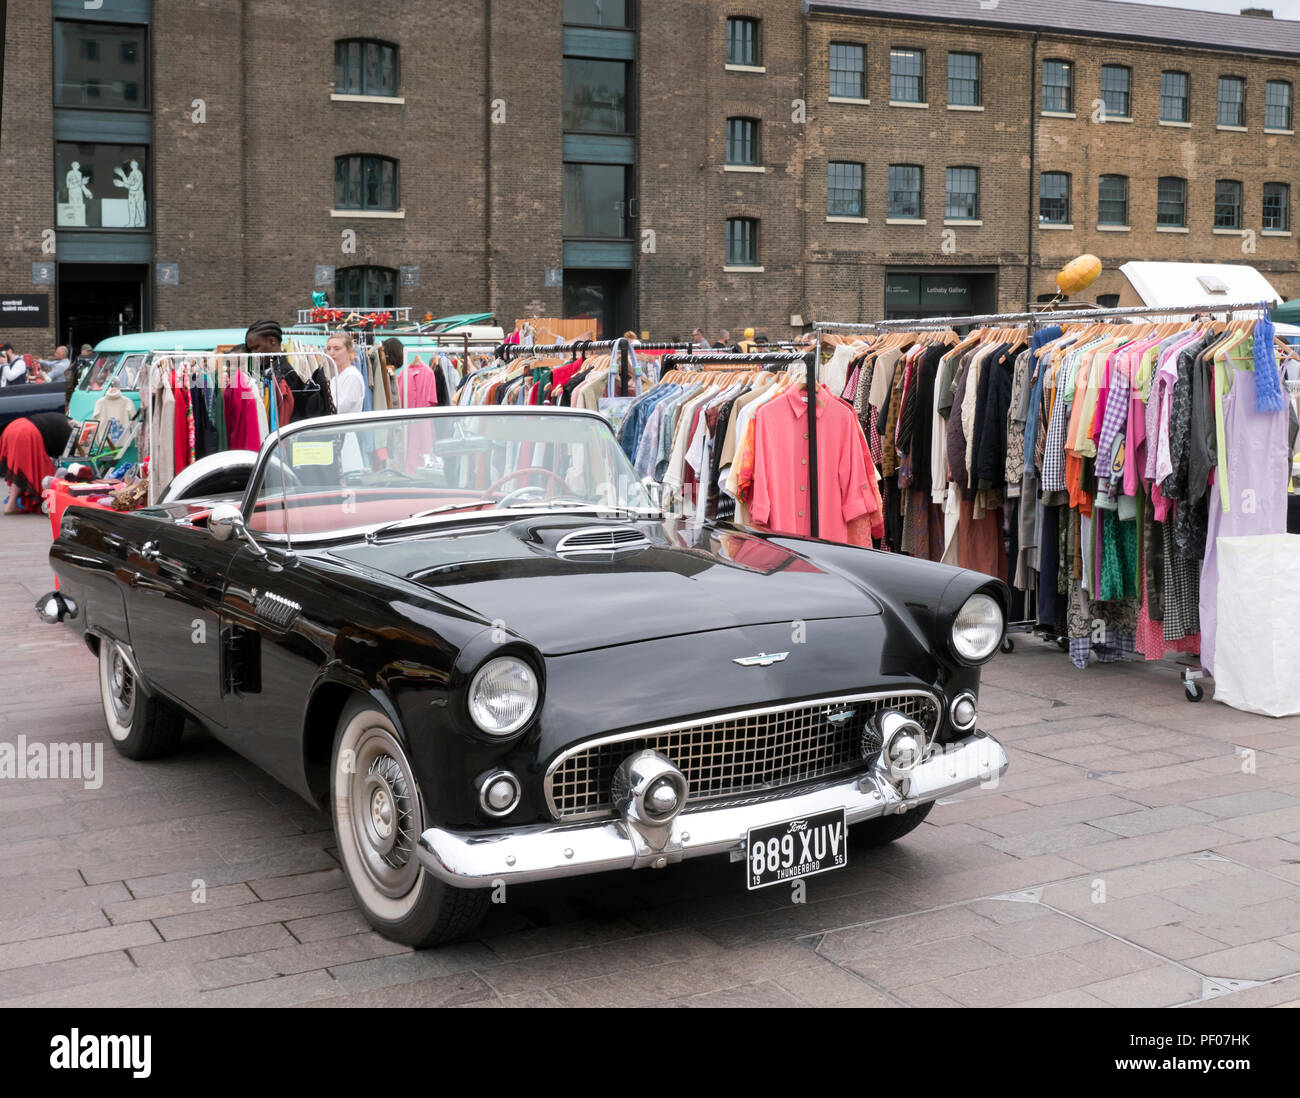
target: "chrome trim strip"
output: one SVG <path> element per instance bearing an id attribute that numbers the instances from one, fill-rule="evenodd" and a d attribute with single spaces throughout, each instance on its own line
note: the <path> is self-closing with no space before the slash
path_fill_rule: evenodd
<path id="1" fill-rule="evenodd" d="M 1005 749 L 993 738 L 979 732 L 936 751 L 897 785 L 889 780 L 878 763 L 868 774 L 856 775 L 839 783 L 751 805 L 720 807 L 681 814 L 673 821 L 670 839 L 662 850 L 641 850 L 622 820 L 608 819 L 579 824 L 544 824 L 494 831 L 455 832 L 432 826 L 421 835 L 415 852 L 426 869 L 441 881 L 462 888 L 487 888 L 499 882 L 520 883 L 627 868 L 659 867 L 693 857 L 743 851 L 748 829 L 843 807 L 849 824 L 900 812 L 991 781 L 1005 773 L 1009 763 Z"/>
<path id="2" fill-rule="evenodd" d="M 553 782 L 555 773 L 570 756 L 609 744 L 667 734 L 698 726 L 745 719 L 824 705 L 841 705 L 901 696 L 916 696 L 928 699 L 936 705 L 936 715 L 941 721 L 944 710 L 941 698 L 934 691 L 914 688 L 901 688 L 816 698 L 772 706 L 706 715 L 688 720 L 602 736 L 580 742 L 560 752 L 548 766 L 543 778 L 543 789 L 548 810 L 554 819 L 568 823 L 595 818 L 604 818 L 612 815 L 612 809 L 560 817 L 553 796 Z M 723 795 L 723 797 L 746 796 L 743 792 Z M 685 812 L 691 812 L 691 801 L 687 802 Z M 937 726 L 930 734 L 938 733 Z"/>

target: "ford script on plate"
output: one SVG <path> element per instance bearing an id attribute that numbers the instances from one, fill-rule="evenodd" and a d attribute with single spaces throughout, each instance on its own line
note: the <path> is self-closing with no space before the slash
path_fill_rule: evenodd
<path id="1" fill-rule="evenodd" d="M 844 808 L 841 808 L 751 829 L 747 832 L 748 888 L 752 890 L 841 868 L 847 864 L 847 828 Z"/>

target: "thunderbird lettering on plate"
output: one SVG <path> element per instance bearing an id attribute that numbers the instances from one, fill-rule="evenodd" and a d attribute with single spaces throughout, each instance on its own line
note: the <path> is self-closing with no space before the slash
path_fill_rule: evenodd
<path id="1" fill-rule="evenodd" d="M 749 830 L 747 839 L 748 865 L 748 888 L 752 890 L 841 868 L 847 864 L 847 830 L 845 810 L 841 808 Z"/>

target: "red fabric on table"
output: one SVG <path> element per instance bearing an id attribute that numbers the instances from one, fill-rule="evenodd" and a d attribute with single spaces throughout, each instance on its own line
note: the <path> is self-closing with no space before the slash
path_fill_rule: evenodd
<path id="1" fill-rule="evenodd" d="M 0 478 L 13 483 L 16 490 L 26 495 L 39 497 L 45 477 L 54 475 L 55 469 L 54 463 L 45 450 L 42 434 L 33 422 L 26 418 L 19 418 L 10 422 L 0 434 Z"/>

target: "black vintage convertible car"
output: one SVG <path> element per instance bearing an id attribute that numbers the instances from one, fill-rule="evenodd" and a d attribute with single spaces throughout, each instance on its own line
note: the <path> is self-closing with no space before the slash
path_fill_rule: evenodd
<path id="1" fill-rule="evenodd" d="M 128 514 L 69 507 L 50 555 L 60 588 L 37 603 L 42 618 L 72 626 L 97 654 L 105 723 L 118 751 L 138 760 L 174 751 L 187 716 L 332 816 L 345 875 L 368 921 L 391 939 L 424 947 L 467 932 L 483 914 L 495 885 L 729 854 L 747 888 L 766 887 L 842 867 L 851 849 L 894 840 L 919 825 L 937 797 L 996 780 L 1008 763 L 1001 745 L 977 729 L 978 674 L 1003 639 L 1007 588 L 984 575 L 869 550 L 663 516 L 599 415 L 565 409 L 489 407 L 370 413 L 310 420 L 283 428 L 264 442 L 241 495 L 215 495 L 202 484 L 153 508 Z"/>

